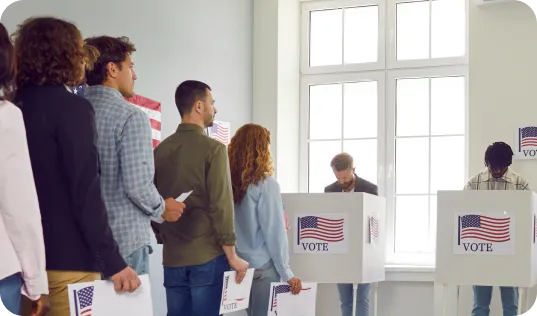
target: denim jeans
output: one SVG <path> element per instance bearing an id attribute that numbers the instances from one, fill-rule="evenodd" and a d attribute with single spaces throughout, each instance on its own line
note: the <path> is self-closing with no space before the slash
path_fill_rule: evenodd
<path id="1" fill-rule="evenodd" d="M 474 306 L 472 312 L 472 316 L 489 316 L 490 312 L 490 306 L 492 295 L 493 290 L 492 286 L 474 286 Z M 518 315 L 518 288 L 512 287 L 500 287 L 501 296 L 503 311 L 503 316 L 514 316 Z"/>
<path id="2" fill-rule="evenodd" d="M 255 270 L 250 297 L 249 307 L 246 311 L 248 316 L 265 316 L 267 315 L 270 298 L 270 287 L 272 282 L 280 282 L 280 277 L 272 261 L 270 261 L 260 268 Z"/>
<path id="3" fill-rule="evenodd" d="M 166 289 L 167 308 L 168 310 L 167 316 L 215 316 L 219 315 L 224 273 L 230 269 L 228 261 L 224 254 L 202 265 L 173 268 L 175 267 L 164 267 L 164 285 Z"/>
<path id="4" fill-rule="evenodd" d="M 149 254 L 149 246 L 144 246 L 130 255 L 125 258 L 127 265 L 133 269 L 139 275 L 149 274 L 149 261 L 150 263 Z"/>
<path id="5" fill-rule="evenodd" d="M 370 294 L 371 284 L 359 284 L 358 289 L 355 316 L 369 316 L 369 308 Z M 341 308 L 342 316 L 352 316 L 353 294 L 354 292 L 352 284 L 337 284 L 341 304 Z"/>
<path id="6" fill-rule="evenodd" d="M 21 301 L 21 293 L 22 281 L 20 273 L 18 273 L 0 280 L 0 297 L 3 303 L 7 310 L 16 315 L 20 315 Z"/>

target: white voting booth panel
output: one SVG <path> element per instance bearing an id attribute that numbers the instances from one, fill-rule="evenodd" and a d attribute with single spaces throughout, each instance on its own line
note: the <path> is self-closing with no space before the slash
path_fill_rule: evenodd
<path id="1" fill-rule="evenodd" d="M 385 280 L 386 227 L 385 222 L 385 198 L 363 193 L 300 194 L 282 194 L 283 202 L 291 228 L 288 232 L 290 259 L 290 265 L 294 273 L 306 282 L 329 283 L 371 283 Z"/>
<path id="2" fill-rule="evenodd" d="M 537 283 L 536 213 L 537 201 L 535 193 L 528 191 L 438 191 L 438 198 L 436 268 L 436 281 L 446 285 L 476 285 L 532 287 Z"/>

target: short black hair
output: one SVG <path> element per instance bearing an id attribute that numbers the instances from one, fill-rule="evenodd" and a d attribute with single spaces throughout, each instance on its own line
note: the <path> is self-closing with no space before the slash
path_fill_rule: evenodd
<path id="1" fill-rule="evenodd" d="M 207 97 L 207 90 L 211 91 L 211 88 L 206 84 L 202 82 L 193 80 L 185 81 L 178 86 L 175 93 L 175 102 L 181 117 L 181 118 L 186 114 L 190 114 L 196 101 L 203 100 Z"/>
<path id="2" fill-rule="evenodd" d="M 510 146 L 503 142 L 495 142 L 488 147 L 485 153 L 485 164 L 487 167 L 498 168 L 502 169 L 508 167 L 512 164 L 512 158 L 514 154 Z"/>

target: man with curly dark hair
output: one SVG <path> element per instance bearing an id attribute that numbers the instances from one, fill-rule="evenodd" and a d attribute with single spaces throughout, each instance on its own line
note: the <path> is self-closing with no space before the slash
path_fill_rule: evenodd
<path id="1" fill-rule="evenodd" d="M 116 290 L 132 292 L 139 287 L 140 281 L 134 270 L 128 268 L 120 253 L 109 226 L 106 209 L 101 194 L 98 153 L 95 143 L 96 139 L 94 113 L 88 101 L 69 92 L 67 86 L 77 86 L 83 81 L 87 58 L 80 31 L 71 23 L 55 18 L 41 17 L 27 19 L 15 33 L 15 53 L 18 70 L 16 81 L 17 90 L 15 102 L 21 107 L 26 128 L 30 156 L 42 218 L 51 307 L 51 316 L 70 316 L 67 288 L 68 284 L 98 280 L 103 276 L 114 281 Z"/>
<path id="2" fill-rule="evenodd" d="M 136 49 L 127 37 L 114 38 L 107 35 L 86 39 L 86 44 L 96 48 L 99 54 L 92 70 L 87 72 L 88 87 L 85 96 L 94 107 L 98 138 L 97 145 L 101 162 L 101 179 L 102 195 L 108 211 L 111 228 L 120 250 L 126 261 L 138 274 L 149 274 L 149 255 L 152 251 L 150 233 L 150 218 L 159 223 L 165 221 L 174 222 L 178 220 L 185 206 L 174 199 L 178 196 L 167 196 L 166 201 L 161 197 L 153 184 L 154 172 L 154 164 L 152 140 L 152 133 L 148 116 L 136 106 L 128 102 L 123 98 L 134 96 L 133 88 L 136 77 L 132 55 Z"/>

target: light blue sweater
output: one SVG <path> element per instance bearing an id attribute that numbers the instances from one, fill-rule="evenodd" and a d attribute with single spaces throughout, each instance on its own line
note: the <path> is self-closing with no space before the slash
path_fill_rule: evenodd
<path id="1" fill-rule="evenodd" d="M 273 177 L 269 177 L 255 185 L 250 185 L 244 198 L 239 204 L 235 204 L 235 214 L 236 248 L 239 255 L 250 264 L 250 267 L 256 269 L 260 268 L 272 259 L 277 272 L 284 281 L 288 281 L 294 276 L 288 265 L 289 257 L 288 246 L 283 207 L 279 184 Z"/>

